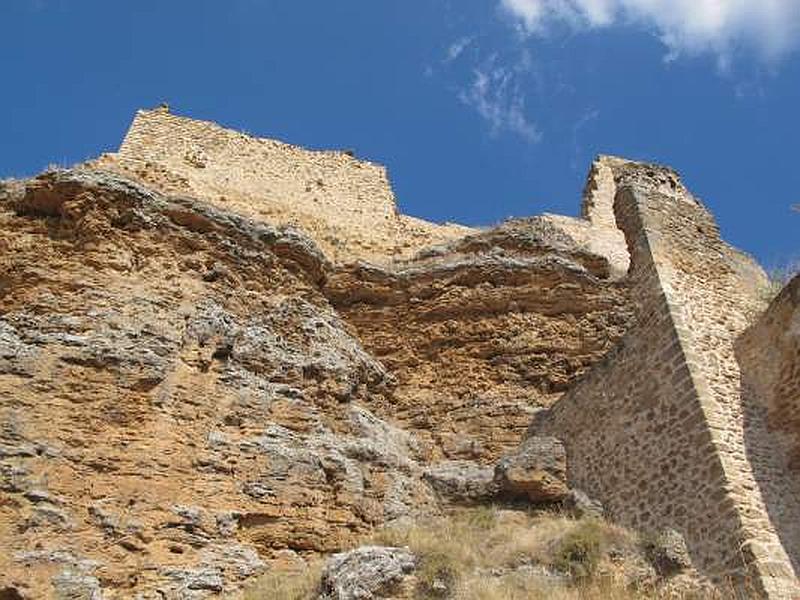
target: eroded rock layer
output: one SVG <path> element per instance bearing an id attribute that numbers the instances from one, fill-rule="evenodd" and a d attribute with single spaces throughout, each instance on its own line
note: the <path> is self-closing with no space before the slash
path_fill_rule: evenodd
<path id="1" fill-rule="evenodd" d="M 317 289 L 327 264 L 312 242 L 296 232 L 256 225 L 188 199 L 165 198 L 132 182 L 108 174 L 84 171 L 50 173 L 21 185 L 5 187 L 0 204 L 0 470 L 1 583 L 37 599 L 59 594 L 70 586 L 106 590 L 107 597 L 132 597 L 134 590 L 156 598 L 156 588 L 175 598 L 188 590 L 216 592 L 236 585 L 288 550 L 321 552 L 345 548 L 377 522 L 434 509 L 432 495 L 415 474 L 413 439 L 356 406 L 387 392 L 387 371 L 352 336 Z"/>
<path id="2" fill-rule="evenodd" d="M 361 263 L 335 270 L 324 289 L 338 311 L 354 327 L 366 348 L 390 370 L 399 383 L 391 406 L 383 409 L 430 444 L 432 457 L 491 460 L 518 443 L 534 411 L 558 398 L 572 381 L 611 349 L 626 330 L 630 315 L 624 284 L 609 281 L 607 260 L 579 248 L 535 219 L 512 223 L 432 249 L 389 269 Z"/>

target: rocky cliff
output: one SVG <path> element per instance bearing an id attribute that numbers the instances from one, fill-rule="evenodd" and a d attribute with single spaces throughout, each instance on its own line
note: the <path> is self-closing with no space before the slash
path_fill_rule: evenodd
<path id="1" fill-rule="evenodd" d="M 409 436 L 383 423 L 360 406 L 391 391 L 391 375 L 365 351 L 318 289 L 329 266 L 314 244 L 299 233 L 251 223 L 192 200 L 167 197 L 110 174 L 83 171 L 49 173 L 22 186 L 5 187 L 0 214 L 3 249 L 0 340 L 1 441 L 3 505 L 0 534 L 6 548 L 0 569 L 6 578 L 27 583 L 31 597 L 46 597 L 50 584 L 111 587 L 123 597 L 152 583 L 217 591 L 252 574 L 285 549 L 326 551 L 344 547 L 375 522 L 430 509 L 432 497 L 414 476 L 413 444 Z"/>
<path id="2" fill-rule="evenodd" d="M 381 526 L 439 518 L 454 506 L 504 502 L 514 506 L 598 506 L 568 484 L 575 481 L 611 506 L 610 517 L 626 519 L 608 482 L 586 477 L 580 439 L 619 440 L 591 425 L 613 422 L 614 436 L 625 429 L 601 406 L 592 411 L 582 432 L 563 426 L 551 437 L 529 437 L 582 390 L 607 382 L 602 371 L 648 326 L 642 306 L 643 273 L 641 244 L 664 239 L 658 217 L 646 242 L 618 229 L 613 200 L 631 188 L 630 173 L 646 171 L 648 189 L 668 204 L 688 197 L 675 172 L 605 157 L 591 167 L 581 219 L 544 215 L 481 230 L 423 223 L 398 214 L 383 170 L 342 153 L 316 154 L 155 111 L 140 113 L 120 152 L 77 167 L 0 185 L 0 570 L 0 598 L 200 598 L 237 593 L 258 575 L 355 547 Z M 753 322 L 738 350 L 753 378 L 748 402 L 774 414 L 789 465 L 759 476 L 779 510 L 787 488 L 770 484 L 770 473 L 785 480 L 796 473 L 796 444 L 792 441 L 797 357 L 791 336 L 781 343 L 781 371 L 762 369 L 758 341 L 777 334 L 794 311 L 792 290 L 757 324 L 757 309 L 741 317 L 725 345 Z M 695 224 L 711 233 L 713 248 L 684 246 L 674 267 L 656 259 L 661 274 L 696 263 L 692 253 L 724 253 L 738 278 L 760 281 L 761 271 L 748 259 L 727 249 L 703 215 Z M 659 527 L 682 528 L 689 520 L 660 520 Z M 796 540 L 793 528 L 778 523 L 783 540 Z"/>
<path id="3" fill-rule="evenodd" d="M 335 268 L 308 237 L 295 230 L 252 221 L 194 199 L 168 196 L 112 173 L 82 169 L 50 172 L 30 181 L 5 183 L 0 204 L 2 239 L 0 370 L 3 508 L 0 519 L 5 584 L 31 597 L 105 589 L 108 597 L 155 593 L 216 592 L 232 589 L 273 562 L 298 560 L 298 554 L 347 549 L 376 525 L 402 517 L 437 513 L 442 507 L 423 475 L 423 464 L 443 458 L 469 457 L 490 461 L 518 443 L 533 411 L 611 345 L 624 327 L 627 312 L 621 287 L 606 280 L 602 260 L 511 229 L 485 233 L 388 269 L 364 264 Z M 538 341 L 526 345 L 527 330 L 539 323 Z"/>

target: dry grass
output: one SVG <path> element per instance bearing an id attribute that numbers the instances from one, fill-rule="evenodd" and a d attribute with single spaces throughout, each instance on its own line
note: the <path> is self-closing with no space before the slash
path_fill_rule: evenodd
<path id="1" fill-rule="evenodd" d="M 268 572 L 258 578 L 244 591 L 243 600 L 310 600 L 316 598 L 322 569 L 322 563 L 314 563 L 304 570 L 300 571 L 296 570 Z"/>
<path id="2" fill-rule="evenodd" d="M 625 530 L 596 519 L 573 520 L 559 514 L 549 513 L 536 515 L 515 511 L 498 511 L 488 507 L 459 511 L 448 517 L 383 530 L 374 535 L 373 543 L 396 546 L 408 546 L 419 557 L 420 565 L 417 574 L 421 598 L 452 597 L 468 600 L 485 600 L 545 597 L 562 598 L 633 598 L 629 593 L 612 593 L 614 582 L 594 580 L 597 571 L 612 549 L 621 554 L 637 552 L 637 538 Z M 438 590 L 451 592 L 437 596 L 433 591 Z"/>
<path id="3" fill-rule="evenodd" d="M 633 591 L 618 583 L 612 582 L 586 582 L 570 585 L 549 584 L 544 581 L 537 581 L 519 574 L 497 578 L 481 577 L 472 578 L 463 582 L 463 586 L 457 598 L 465 600 L 528 600 L 544 598 L 551 600 L 634 600 L 657 599 L 661 597 L 656 592 L 644 593 Z"/>
<path id="4" fill-rule="evenodd" d="M 459 510 L 448 517 L 413 523 L 413 525 L 390 527 L 380 531 L 372 538 L 375 544 L 408 546 L 421 557 L 431 554 L 446 554 L 465 569 L 512 568 L 527 564 L 542 564 L 566 573 L 573 573 L 576 563 L 597 563 L 603 553 L 614 547 L 620 549 L 634 549 L 638 538 L 625 530 L 597 519 L 575 520 L 557 513 L 529 514 L 518 511 L 505 511 L 488 508 Z"/>
<path id="5" fill-rule="evenodd" d="M 418 558 L 415 597 L 421 600 L 447 599 L 460 600 L 526 600 L 537 598 L 560 600 L 637 600 L 681 597 L 645 587 L 637 589 L 634 573 L 643 563 L 640 537 L 629 531 L 597 519 L 572 519 L 557 513 L 536 513 L 478 508 L 459 510 L 446 517 L 388 527 L 378 531 L 365 543 L 410 548 Z M 319 579 L 320 568 L 316 567 L 301 576 L 274 574 L 261 579 L 256 586 L 261 592 L 252 591 L 246 600 L 264 600 L 268 598 L 298 600 L 313 598 Z"/>

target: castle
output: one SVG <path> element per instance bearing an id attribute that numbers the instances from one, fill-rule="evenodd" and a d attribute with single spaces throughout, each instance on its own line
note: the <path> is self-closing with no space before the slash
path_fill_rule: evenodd
<path id="1" fill-rule="evenodd" d="M 544 214 L 486 230 L 427 222 L 398 213 L 385 168 L 338 151 L 311 151 L 172 114 L 162 108 L 138 112 L 118 152 L 101 156 L 75 172 L 6 191 L 7 227 L 26 239 L 41 239 L 42 232 L 17 215 L 45 215 L 70 232 L 50 238 L 43 253 L 64 266 L 64 275 L 0 273 L 5 321 L 0 321 L 0 406 L 6 426 L 5 448 L 29 446 L 33 455 L 0 453 L 19 493 L 32 493 L 18 482 L 46 467 L 61 474 L 61 506 L 81 505 L 82 492 L 65 480 L 79 472 L 93 486 L 135 486 L 127 459 L 149 464 L 154 444 L 183 464 L 181 435 L 162 448 L 155 440 L 167 415 L 180 431 L 202 440 L 184 467 L 161 464 L 181 485 L 158 481 L 156 495 L 176 494 L 176 505 L 199 498 L 196 518 L 179 515 L 176 528 L 220 542 L 220 536 L 266 555 L 284 549 L 326 552 L 340 548 L 371 524 L 435 502 L 409 466 L 455 461 L 489 464 L 530 436 L 552 436 L 565 444 L 569 484 L 602 502 L 611 520 L 641 530 L 675 529 L 683 535 L 697 570 L 718 582 L 734 582 L 769 598 L 797 598 L 800 555 L 800 279 L 795 279 L 774 299 L 765 298 L 766 274 L 750 257 L 724 243 L 712 215 L 669 168 L 605 156 L 597 157 L 588 174 L 580 218 Z M 326 441 L 366 427 L 363 414 L 340 426 L 340 403 L 354 401 L 415 437 L 415 447 L 369 463 L 374 482 L 339 495 L 293 471 L 290 463 L 328 454 L 313 435 L 324 426 Z M 109 413 L 120 422 L 86 433 L 120 463 L 88 471 L 60 462 L 72 433 L 70 388 L 45 384 L 38 371 L 54 380 L 88 382 L 123 401 Z M 111 352 L 129 352 L 109 362 L 79 347 L 84 335 Z M 233 511 L 240 513 L 230 533 L 211 533 L 205 524 Z M 70 286 L 68 278 L 81 282 L 82 301 L 70 306 L 56 292 Z M 143 529 L 163 518 L 153 495 L 139 517 Z M 398 435 L 381 428 L 379 453 L 395 452 Z M 31 260 L 27 242 L 10 243 L 17 266 Z M 75 321 L 42 321 L 36 302 Z M 65 262 L 63 244 L 70 235 L 79 264 Z M 90 556 L 99 545 L 96 531 L 80 539 Z M 110 495 L 98 493 L 108 514 L 121 510 Z M 276 423 L 272 433 L 255 435 L 263 422 Z M 170 565 L 178 555 L 151 549 Z M 102 398 L 85 389 L 79 393 L 104 406 Z M 42 332 L 36 341 L 25 337 L 25 327 Z M 39 455 L 32 434 L 45 436 Z M 288 461 L 275 482 L 267 475 Z M 130 428 L 143 418 L 147 434 Z M 168 314 L 175 322 L 153 330 Z M 89 321 L 81 303 L 95 311 Z M 135 544 L 153 546 L 143 535 Z"/>

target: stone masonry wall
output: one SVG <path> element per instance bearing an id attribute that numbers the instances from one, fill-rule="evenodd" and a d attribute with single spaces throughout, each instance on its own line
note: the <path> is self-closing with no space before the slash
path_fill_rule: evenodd
<path id="1" fill-rule="evenodd" d="M 800 572 L 800 447 L 800 275 L 782 291 L 756 323 L 737 340 L 736 351 L 742 373 L 742 390 L 748 453 L 758 485 L 782 543 L 793 562 L 794 572 Z"/>
<path id="2" fill-rule="evenodd" d="M 751 461 L 767 459 L 764 446 L 753 445 L 750 436 L 761 429 L 743 410 L 739 370 L 733 343 L 763 306 L 755 291 L 763 282 L 763 274 L 754 263 L 722 242 L 712 217 L 680 184 L 674 171 L 631 163 L 615 167 L 617 190 L 615 205 L 616 220 L 625 234 L 631 255 L 632 298 L 636 299 L 636 324 L 617 349 L 562 398 L 531 430 L 561 436 L 567 447 L 572 484 L 603 500 L 613 518 L 643 530 L 673 527 L 685 535 L 697 567 L 719 581 L 730 581 L 747 592 L 777 598 L 790 598 L 798 586 L 792 563 L 772 520 Z"/>
<path id="3" fill-rule="evenodd" d="M 581 218 L 575 218 L 549 214 L 544 216 L 589 251 L 605 257 L 609 262 L 612 275 L 618 278 L 622 277 L 627 273 L 629 266 L 629 257 L 624 234 L 618 229 L 614 216 L 613 205 L 617 187 L 614 178 L 614 168 L 630 162 L 617 157 L 601 155 L 596 158 L 591 166 L 584 189 L 581 210 Z"/>
<path id="4" fill-rule="evenodd" d="M 445 241 L 473 230 L 455 225 L 438 225 L 399 214 L 385 167 L 356 159 L 345 151 L 313 151 L 274 140 L 257 138 L 207 122 L 174 115 L 165 108 L 138 112 L 117 154 L 106 155 L 90 166 L 120 171 L 143 181 L 165 193 L 190 195 L 262 222 L 294 225 L 302 229 L 322 247 L 328 257 L 336 261 L 363 258 L 377 261 L 410 255 L 425 245 Z"/>
<path id="5" fill-rule="evenodd" d="M 273 140 L 255 138 L 211 123 L 177 116 L 163 110 L 138 112 L 119 150 L 119 155 L 125 158 L 166 164 L 183 163 L 197 170 L 197 179 L 209 186 L 219 187 L 222 195 L 232 187 L 266 195 L 275 195 L 275 202 L 286 203 L 291 199 L 311 194 L 306 188 L 322 187 L 309 200 L 321 210 L 335 210 L 344 213 L 358 213 L 360 208 L 374 219 L 387 220 L 395 214 L 396 208 L 385 168 L 375 164 L 356 160 L 341 151 L 311 151 Z M 349 205 L 340 202 L 343 196 L 351 199 Z M 223 176 L 218 172 L 223 169 L 227 172 Z"/>

